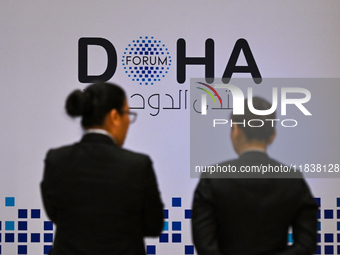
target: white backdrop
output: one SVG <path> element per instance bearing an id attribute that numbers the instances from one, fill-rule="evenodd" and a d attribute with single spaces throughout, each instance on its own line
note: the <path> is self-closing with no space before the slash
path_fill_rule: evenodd
<path id="1" fill-rule="evenodd" d="M 147 98 L 154 94 L 159 94 L 162 108 L 171 104 L 168 94 L 172 96 L 177 106 L 179 90 L 183 90 L 181 109 L 161 109 L 157 116 L 149 115 L 157 111 L 146 104 L 145 109 L 135 110 L 138 114 L 137 122 L 130 126 L 125 148 L 149 154 L 153 160 L 164 203 L 169 213 L 168 230 L 164 229 L 164 243 L 158 239 L 148 240 L 150 255 L 155 247 L 155 254 L 191 254 L 190 220 L 185 218 L 185 210 L 191 207 L 192 195 L 198 179 L 190 179 L 189 164 L 189 107 L 184 107 L 184 92 L 190 88 L 190 77 L 204 77 L 204 66 L 186 66 L 186 83 L 178 84 L 176 77 L 176 44 L 179 37 L 186 40 L 186 56 L 191 57 L 204 57 L 206 39 L 213 38 L 215 45 L 215 77 L 221 77 L 236 41 L 240 38 L 245 38 L 249 44 L 262 77 L 315 78 L 339 78 L 340 62 L 340 29 L 339 24 L 340 4 L 338 0 L 323 2 L 314 0 L 248 1 L 204 1 L 200 0 L 174 1 L 153 0 L 139 1 L 110 1 L 106 0 L 73 2 L 67 1 L 14 1 L 2 0 L 0 4 L 0 112 L 1 119 L 0 134 L 0 223 L 0 254 L 44 254 L 44 247 L 51 244 L 45 234 L 54 233 L 44 228 L 43 223 L 47 220 L 42 209 L 40 218 L 30 210 L 42 208 L 39 186 L 42 177 L 43 161 L 46 151 L 50 148 L 78 141 L 83 133 L 78 122 L 68 118 L 64 112 L 64 100 L 73 89 L 81 89 L 88 85 L 78 82 L 78 39 L 85 37 L 100 37 L 109 40 L 115 47 L 118 59 L 116 72 L 110 80 L 122 86 L 130 96 L 137 92 Z M 151 85 L 141 85 L 126 74 L 122 62 L 124 53 L 131 42 L 145 36 L 159 40 L 165 45 L 173 61 L 165 77 Z M 321 198 L 320 231 L 320 254 L 332 254 L 337 252 L 337 233 L 340 233 L 337 228 L 337 197 L 340 197 L 339 179 L 314 179 L 308 181 L 315 196 Z M 107 60 L 105 51 L 99 47 L 89 47 L 89 72 L 99 74 L 106 68 Z M 273 156 L 287 153 L 287 148 L 278 141 L 274 148 Z M 305 148 L 305 155 L 311 146 L 317 148 L 321 133 L 311 145 Z M 172 221 L 181 222 L 181 229 L 175 231 L 172 227 Z M 172 198 L 181 198 L 181 206 L 173 206 Z M 131 107 L 139 102 L 136 97 L 129 99 Z M 249 74 L 234 74 L 235 77 L 250 77 Z M 20 222 L 28 222 L 28 229 L 23 228 Z M 230 159 L 237 155 L 232 153 L 225 158 Z M 329 239 L 325 234 L 333 234 L 333 240 Z M 334 107 L 339 108 L 339 103 L 334 102 Z M 326 147 L 319 150 L 333 150 Z M 155 105 L 155 101 L 150 101 L 150 105 Z M 245 64 L 241 58 L 239 64 Z"/>

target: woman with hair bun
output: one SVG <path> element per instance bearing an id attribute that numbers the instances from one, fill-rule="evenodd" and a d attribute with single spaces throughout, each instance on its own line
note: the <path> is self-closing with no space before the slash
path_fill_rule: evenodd
<path id="1" fill-rule="evenodd" d="M 48 151 L 45 161 L 44 177 L 41 186 L 42 198 L 47 215 L 56 226 L 56 233 L 50 255 L 56 255 L 95 255 L 123 254 L 140 255 L 146 255 L 143 237 L 160 235 L 163 227 L 163 206 L 151 160 L 148 156 L 132 152 L 121 148 L 126 136 L 129 124 L 135 120 L 136 115 L 130 112 L 125 93 L 119 86 L 105 82 L 101 82 L 90 85 L 83 91 L 75 90 L 67 98 L 65 108 L 70 117 L 81 117 L 81 124 L 84 129 L 85 133 L 80 142 Z"/>

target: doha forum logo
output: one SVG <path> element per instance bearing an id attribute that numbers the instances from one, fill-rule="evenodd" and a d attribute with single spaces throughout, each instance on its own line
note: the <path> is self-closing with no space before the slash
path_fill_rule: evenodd
<path id="1" fill-rule="evenodd" d="M 172 60 L 168 49 L 163 42 L 152 37 L 145 36 L 138 39 L 132 41 L 125 49 L 124 53 L 122 57 L 122 63 L 125 72 L 132 80 L 140 85 L 153 85 L 157 82 L 161 81 L 167 74 L 172 62 Z"/>

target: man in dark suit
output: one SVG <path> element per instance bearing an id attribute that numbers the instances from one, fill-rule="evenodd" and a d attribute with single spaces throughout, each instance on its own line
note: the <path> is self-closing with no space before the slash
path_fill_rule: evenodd
<path id="1" fill-rule="evenodd" d="M 195 191 L 192 212 L 192 226 L 193 240 L 199 255 L 220 255 L 224 254 L 241 255 L 309 255 L 314 253 L 316 248 L 317 216 L 318 207 L 305 181 L 300 175 L 295 173 L 289 174 L 269 174 L 265 177 L 260 173 L 233 173 L 229 175 L 222 173 L 212 178 L 208 175 L 203 174 Z M 275 135 L 275 130 L 270 121 L 260 128 L 253 128 L 242 125 L 243 119 L 247 124 L 249 119 L 275 119 L 275 113 L 268 116 L 256 116 L 250 112 L 245 100 L 245 115 L 232 115 L 232 121 L 240 124 L 233 124 L 231 138 L 234 149 L 239 156 L 238 159 L 221 163 L 220 166 L 235 166 L 238 171 L 247 166 L 264 166 L 281 167 L 282 164 L 268 157 L 266 150 L 268 145 L 273 142 Z M 253 98 L 254 109 L 265 110 L 270 108 L 270 104 L 262 98 Z M 293 238 L 293 244 L 287 246 L 288 228 L 292 228 Z"/>
<path id="2" fill-rule="evenodd" d="M 90 85 L 84 93 L 79 91 L 70 95 L 66 104 L 67 112 L 72 116 L 83 116 L 82 124 L 85 129 L 85 134 L 79 143 L 48 151 L 45 161 L 45 169 L 41 188 L 45 209 L 49 218 L 55 223 L 57 228 L 52 250 L 49 254 L 58 255 L 110 255 L 114 254 L 135 255 L 145 255 L 145 247 L 143 237 L 148 236 L 157 236 L 161 233 L 163 226 L 163 206 L 160 196 L 151 160 L 148 156 L 132 152 L 121 148 L 130 123 L 129 116 L 129 109 L 124 92 L 117 86 L 105 83 Z"/>

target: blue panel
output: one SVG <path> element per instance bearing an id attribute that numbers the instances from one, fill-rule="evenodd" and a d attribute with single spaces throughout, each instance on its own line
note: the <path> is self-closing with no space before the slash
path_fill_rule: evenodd
<path id="1" fill-rule="evenodd" d="M 321 217 L 321 210 L 318 210 L 317 217 L 319 220 Z"/>
<path id="2" fill-rule="evenodd" d="M 31 236 L 31 242 L 40 242 L 40 233 L 32 233 Z"/>
<path id="3" fill-rule="evenodd" d="M 5 233 L 5 242 L 14 242 L 14 233 Z"/>
<path id="4" fill-rule="evenodd" d="M 2 254 L 1 249 L 1 244 L 0 247 L 0 254 Z"/>
<path id="5" fill-rule="evenodd" d="M 53 234 L 51 233 L 45 233 L 44 236 L 44 242 L 53 242 Z"/>
<path id="6" fill-rule="evenodd" d="M 337 210 L 337 219 L 340 219 L 340 210 Z"/>
<path id="7" fill-rule="evenodd" d="M 318 221 L 318 231 L 322 230 L 321 229 L 321 223 L 322 222 Z"/>
<path id="8" fill-rule="evenodd" d="M 337 234 L 337 242 L 340 243 L 340 234 Z"/>
<path id="9" fill-rule="evenodd" d="M 0 234 L 0 244 L 1 242 L 1 232 Z"/>
<path id="10" fill-rule="evenodd" d="M 321 246 L 319 245 L 318 244 L 315 254 L 321 254 Z"/>
<path id="11" fill-rule="evenodd" d="M 324 236 L 324 242 L 333 242 L 333 234 L 331 233 L 325 233 Z"/>
<path id="12" fill-rule="evenodd" d="M 190 254 L 194 254 L 194 246 L 192 245 L 185 245 L 185 254 L 192 255 Z"/>
<path id="13" fill-rule="evenodd" d="M 32 209 L 31 212 L 31 218 L 38 219 L 36 218 L 40 218 L 40 209 Z"/>
<path id="14" fill-rule="evenodd" d="M 44 230 L 53 230 L 53 223 L 50 221 L 44 221 Z"/>
<path id="15" fill-rule="evenodd" d="M 327 219 L 333 219 L 333 210 L 327 209 L 328 210 L 324 210 L 324 218 Z"/>
<path id="16" fill-rule="evenodd" d="M 175 207 L 181 207 L 181 198 L 179 197 L 175 197 L 173 198 L 172 199 L 172 206 Z"/>
<path id="17" fill-rule="evenodd" d="M 44 245 L 44 254 L 48 254 L 52 247 L 52 245 Z"/>
<path id="18" fill-rule="evenodd" d="M 191 219 L 191 209 L 187 209 L 186 211 L 185 209 L 185 219 Z"/>
<path id="19" fill-rule="evenodd" d="M 337 254 L 340 254 L 340 246 L 338 244 L 337 249 Z M 0 254 L 1 254 L 1 253 L 0 252 Z"/>
<path id="20" fill-rule="evenodd" d="M 317 234 L 317 242 L 320 243 L 321 241 L 321 234 Z"/>
<path id="21" fill-rule="evenodd" d="M 18 254 L 27 254 L 27 246 L 25 245 L 18 245 Z"/>
<path id="22" fill-rule="evenodd" d="M 19 221 L 18 224 L 18 230 L 27 230 L 27 222 L 25 221 Z"/>
<path id="23" fill-rule="evenodd" d="M 180 243 L 181 241 L 181 234 L 172 234 L 172 242 L 175 243 Z"/>
<path id="24" fill-rule="evenodd" d="M 160 243 L 165 243 L 169 242 L 169 239 L 168 234 L 164 234 L 164 233 L 160 235 L 159 240 Z"/>
<path id="25" fill-rule="evenodd" d="M 14 221 L 6 221 L 5 224 L 5 230 L 9 231 L 13 231 L 15 228 L 15 226 Z"/>
<path id="26" fill-rule="evenodd" d="M 154 245 L 147 245 L 146 248 L 147 254 L 150 255 L 148 254 L 152 255 L 156 254 L 156 246 Z"/>
<path id="27" fill-rule="evenodd" d="M 19 209 L 18 212 L 18 218 L 27 218 L 28 212 L 27 214 L 27 209 Z"/>
<path id="28" fill-rule="evenodd" d="M 15 205 L 15 198 L 13 197 L 6 197 L 5 200 L 5 206 L 8 207 L 14 207 Z"/>
<path id="29" fill-rule="evenodd" d="M 321 198 L 315 198 L 315 200 L 320 208 L 321 205 Z"/>
<path id="30" fill-rule="evenodd" d="M 0 231 L 1 229 L 1 225 L 2 225 L 0 220 Z"/>
<path id="31" fill-rule="evenodd" d="M 168 225 L 169 225 L 167 221 L 165 221 L 163 227 L 163 231 L 168 231 L 169 229 Z"/>
<path id="32" fill-rule="evenodd" d="M 340 198 L 337 198 L 337 207 L 340 207 Z"/>
<path id="33" fill-rule="evenodd" d="M 167 219 L 169 218 L 169 212 L 166 208 L 164 211 L 163 209 L 164 214 L 164 218 Z"/>
<path id="34" fill-rule="evenodd" d="M 293 243 L 293 235 L 294 234 L 290 233 L 288 235 L 288 241 L 289 243 Z"/>
<path id="35" fill-rule="evenodd" d="M 334 247 L 329 245 L 325 245 L 324 250 L 325 248 L 325 254 L 334 254 Z"/>
<path id="36" fill-rule="evenodd" d="M 181 222 L 175 221 L 173 221 L 172 224 L 172 230 L 176 231 L 180 231 L 181 229 Z"/>
<path id="37" fill-rule="evenodd" d="M 27 242 L 27 234 L 25 233 L 19 233 L 18 236 L 18 242 Z"/>

